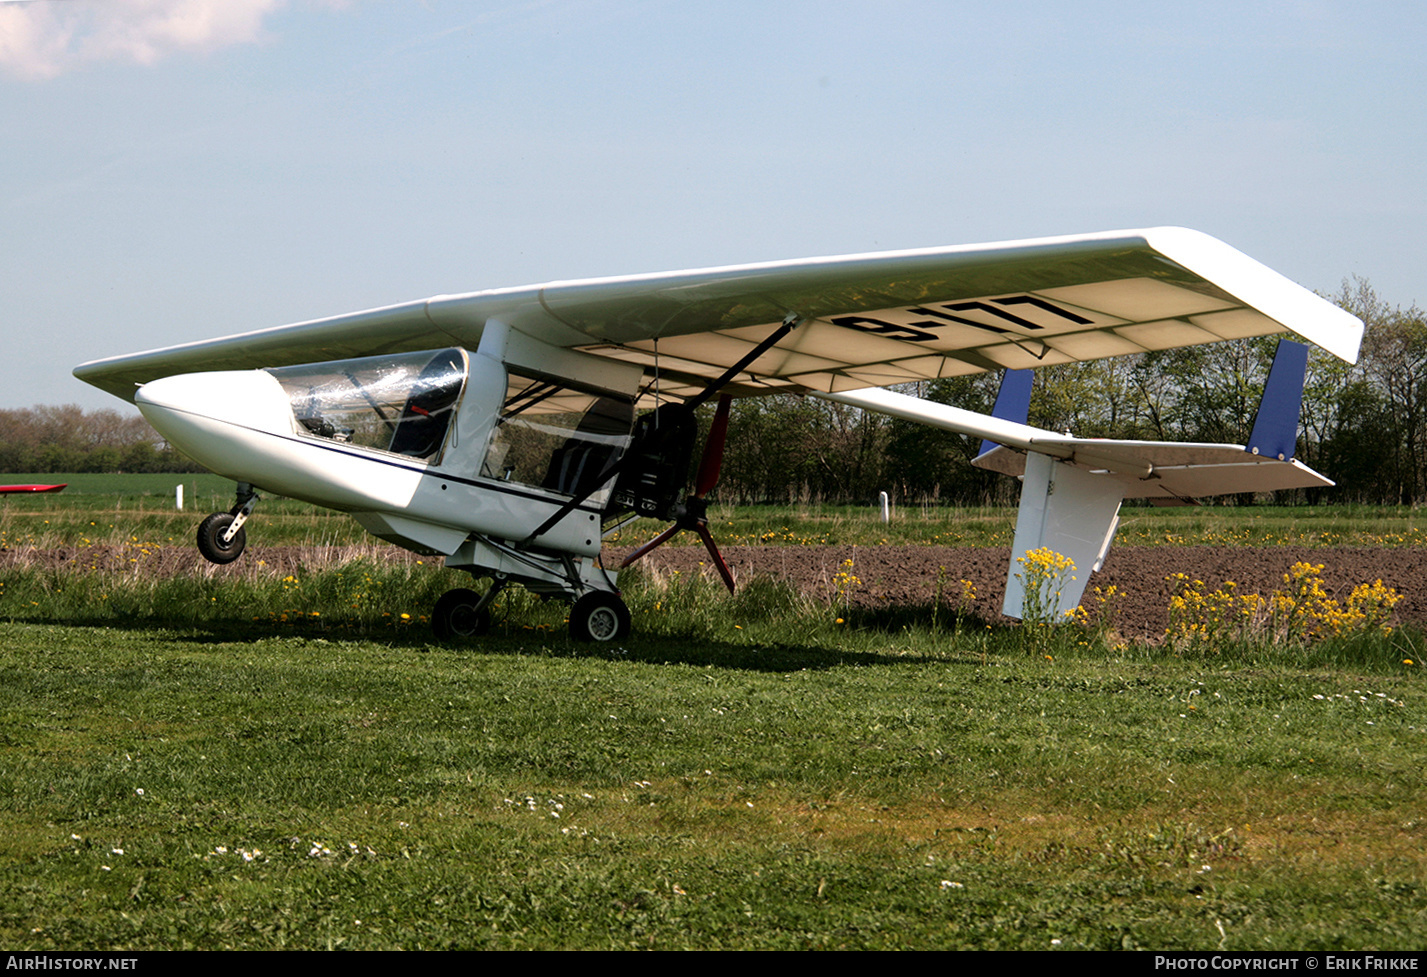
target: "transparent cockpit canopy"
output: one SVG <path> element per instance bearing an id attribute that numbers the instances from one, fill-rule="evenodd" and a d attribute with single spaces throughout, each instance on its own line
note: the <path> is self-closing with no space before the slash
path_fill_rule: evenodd
<path id="1" fill-rule="evenodd" d="M 466 353 L 458 348 L 444 350 L 359 358 L 269 369 L 289 396 L 299 431 L 309 436 L 402 455 L 426 461 L 438 460 L 468 373 Z"/>
<path id="2" fill-rule="evenodd" d="M 567 383 L 526 376 L 511 369 L 506 398 L 481 469 L 482 476 L 539 487 L 567 495 L 583 495 L 604 480 L 599 477 L 622 455 L 630 441 L 635 411 L 633 398 L 614 398 Z M 607 486 L 589 497 L 592 504 L 602 505 L 609 491 Z"/>

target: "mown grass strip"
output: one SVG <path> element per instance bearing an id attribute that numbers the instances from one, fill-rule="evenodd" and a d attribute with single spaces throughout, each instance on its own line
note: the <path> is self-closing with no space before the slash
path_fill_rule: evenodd
<path id="1" fill-rule="evenodd" d="M 83 537 L 189 541 L 203 515 L 233 505 L 233 483 L 212 475 L 22 474 L 0 476 L 4 482 L 71 482 L 71 488 L 61 495 L 0 496 L 0 546 L 57 545 Z M 1427 521 L 1412 507 L 1346 505 L 1316 506 L 1205 506 L 1167 509 L 1126 505 L 1117 535 L 1117 545 L 1356 546 L 1427 546 Z M 915 544 L 969 546 L 1007 546 L 1011 542 L 1016 515 L 1014 507 L 949 507 L 911 504 L 894 508 L 891 523 L 883 524 L 876 506 L 793 505 L 739 506 L 714 505 L 710 510 L 711 529 L 723 545 L 841 545 Z M 269 545 L 356 544 L 365 536 L 349 517 L 288 500 L 265 497 L 254 518 L 251 535 Z M 638 520 L 609 541 L 614 545 L 638 545 L 667 527 L 652 520 Z M 185 484 L 186 511 L 175 510 L 173 488 Z M 669 545 L 698 545 L 696 537 L 683 533 Z"/>

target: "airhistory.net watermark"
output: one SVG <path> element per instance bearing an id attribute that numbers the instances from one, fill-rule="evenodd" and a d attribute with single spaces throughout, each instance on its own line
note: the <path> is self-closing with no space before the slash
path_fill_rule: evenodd
<path id="1" fill-rule="evenodd" d="M 107 955 L 81 955 L 35 953 L 31 954 L 6 954 L 5 970 L 38 971 L 104 971 L 137 969 L 138 958 Z"/>

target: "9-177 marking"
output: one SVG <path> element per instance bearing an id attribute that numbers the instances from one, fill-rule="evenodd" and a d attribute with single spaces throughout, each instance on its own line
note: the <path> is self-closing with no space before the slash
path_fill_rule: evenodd
<path id="1" fill-rule="evenodd" d="M 991 303 L 976 301 L 945 303 L 935 307 L 915 306 L 905 310 L 908 314 L 933 317 L 904 324 L 894 323 L 868 316 L 852 315 L 834 317 L 830 320 L 833 324 L 906 341 L 923 342 L 937 339 L 935 334 L 923 330 L 941 327 L 946 322 L 952 322 L 998 333 L 1015 335 L 1017 331 L 997 325 L 974 320 L 952 313 L 961 312 L 983 312 L 1026 330 L 1041 330 L 1045 327 L 1008 311 L 1007 306 L 1028 305 L 1058 316 L 1078 325 L 1089 325 L 1092 321 L 1035 296 L 1023 295 L 991 300 Z"/>

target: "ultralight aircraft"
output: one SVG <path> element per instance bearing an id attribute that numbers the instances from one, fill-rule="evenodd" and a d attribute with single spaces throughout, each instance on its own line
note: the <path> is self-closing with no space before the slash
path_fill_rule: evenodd
<path id="1" fill-rule="evenodd" d="M 238 558 L 260 490 L 347 512 L 372 534 L 492 582 L 483 594 L 462 587 L 444 594 L 431 613 L 434 630 L 443 640 L 478 635 L 490 628 L 490 604 L 508 582 L 571 603 L 570 634 L 579 640 L 618 640 L 631 622 L 613 569 L 600 561 L 602 537 L 631 517 L 670 520 L 671 528 L 624 560 L 624 567 L 682 530 L 697 532 L 729 589 L 735 583 L 709 532 L 705 499 L 718 481 L 731 397 L 807 393 L 985 438 L 976 464 L 1023 479 L 1013 555 L 1048 546 L 1086 570 L 1098 569 L 1114 535 L 1121 499 L 1143 497 L 1172 502 L 1210 495 L 1333 484 L 1293 459 L 1307 348 L 1281 342 L 1248 446 L 1083 439 L 1026 425 L 1031 373 L 1036 367 L 1287 332 L 1352 363 L 1364 334 L 1361 321 L 1209 235 L 1181 228 L 1163 227 L 977 245 L 829 257 L 505 288 L 450 295 L 85 363 L 74 375 L 131 402 L 173 446 L 239 486 L 232 510 L 212 514 L 198 527 L 198 549 L 219 565 Z M 878 388 L 1003 369 L 1006 373 L 993 415 L 978 414 Z M 717 397 L 717 410 L 691 485 L 696 408 Z M 1012 559 L 1003 610 L 1018 617 L 1023 590 Z M 1056 598 L 1063 608 L 1078 604 L 1089 573 L 1080 573 Z"/>

